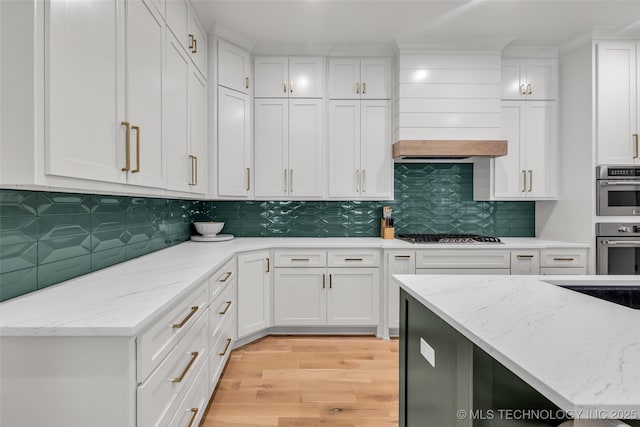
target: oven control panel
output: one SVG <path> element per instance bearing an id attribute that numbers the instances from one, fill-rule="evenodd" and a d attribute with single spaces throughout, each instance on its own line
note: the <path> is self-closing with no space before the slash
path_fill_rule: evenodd
<path id="1" fill-rule="evenodd" d="M 596 223 L 596 236 L 605 236 L 609 237 L 618 236 L 640 236 L 640 223 Z"/>
<path id="2" fill-rule="evenodd" d="M 636 166 L 598 166 L 596 173 L 598 179 L 632 179 L 640 177 L 640 167 Z"/>

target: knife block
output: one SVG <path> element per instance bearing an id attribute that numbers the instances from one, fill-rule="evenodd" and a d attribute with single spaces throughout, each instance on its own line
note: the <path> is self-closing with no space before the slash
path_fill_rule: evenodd
<path id="1" fill-rule="evenodd" d="M 384 219 L 385 218 L 381 219 L 381 238 L 384 239 L 394 239 L 395 237 L 395 231 L 394 227 L 386 227 Z"/>

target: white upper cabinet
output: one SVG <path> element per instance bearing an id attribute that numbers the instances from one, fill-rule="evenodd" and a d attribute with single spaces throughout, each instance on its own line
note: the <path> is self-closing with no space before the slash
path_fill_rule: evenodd
<path id="1" fill-rule="evenodd" d="M 169 29 L 175 36 L 181 46 L 186 50 L 188 49 L 190 44 L 189 31 L 190 20 L 189 15 L 190 6 L 188 0 L 168 0 L 166 7 L 166 22 Z"/>
<path id="2" fill-rule="evenodd" d="M 208 42 L 207 35 L 200 23 L 192 7 L 190 10 L 189 33 L 190 42 L 189 51 L 191 54 L 192 60 L 205 79 L 207 75 L 207 56 Z"/>
<path id="3" fill-rule="evenodd" d="M 301 100 L 271 99 L 257 99 L 255 103 L 255 136 L 254 140 L 255 164 L 255 197 L 272 197 L 293 199 L 313 197 L 318 198 L 323 196 L 324 190 L 324 101 L 311 99 Z"/>
<path id="4" fill-rule="evenodd" d="M 207 53 L 207 36 L 199 22 L 195 11 L 188 0 L 166 0 L 166 14 L 165 18 L 167 26 L 177 39 L 182 47 L 187 51 L 191 59 L 206 80 L 207 74 L 206 61 Z M 165 0 L 150 0 L 154 2 L 163 1 Z"/>
<path id="5" fill-rule="evenodd" d="M 323 98 L 325 82 L 324 77 L 324 59 L 320 57 L 285 57 L 255 56 L 254 61 L 254 77 L 255 81 L 254 94 L 255 98 Z"/>
<path id="6" fill-rule="evenodd" d="M 336 199 L 344 198 L 381 199 L 393 199 L 392 173 L 393 165 L 391 154 L 391 108 L 390 101 L 377 101 L 337 100 L 329 103 L 329 197 Z"/>
<path id="7" fill-rule="evenodd" d="M 598 42 L 597 49 L 596 103 L 597 160 L 598 164 L 629 164 L 640 163 L 638 141 L 638 105 L 639 99 L 637 81 L 638 67 L 637 42 Z"/>
<path id="8" fill-rule="evenodd" d="M 217 52 L 218 58 L 218 85 L 244 93 L 248 94 L 251 86 L 250 71 L 251 58 L 249 52 L 241 48 L 223 40 L 218 40 L 218 48 Z"/>
<path id="9" fill-rule="evenodd" d="M 558 72 L 557 59 L 553 58 L 502 58 L 502 100 L 553 100 L 557 99 L 558 87 Z"/>
<path id="10" fill-rule="evenodd" d="M 207 85 L 202 75 L 193 68 L 191 68 L 189 87 L 189 150 L 190 148 L 188 159 L 189 161 L 190 173 L 188 177 L 192 192 L 202 194 L 208 193 L 207 135 Z"/>
<path id="11" fill-rule="evenodd" d="M 125 127 L 119 124 L 125 120 L 124 96 L 125 92 L 124 76 L 124 41 L 123 34 L 124 12 L 116 0 L 97 2 L 90 8 L 73 0 L 46 2 L 48 30 L 47 47 L 49 72 L 46 76 L 46 110 L 48 126 L 45 130 L 46 157 L 45 172 L 54 175 L 118 183 L 126 183 L 126 173 L 120 170 L 125 166 Z"/>
<path id="12" fill-rule="evenodd" d="M 237 197 L 244 198 L 249 197 L 251 190 L 251 145 L 250 128 L 251 130 L 249 95 L 218 86 L 218 121 L 217 152 L 218 196 L 227 197 Z"/>
<path id="13" fill-rule="evenodd" d="M 329 99 L 391 99 L 391 61 L 387 58 L 329 58 Z"/>

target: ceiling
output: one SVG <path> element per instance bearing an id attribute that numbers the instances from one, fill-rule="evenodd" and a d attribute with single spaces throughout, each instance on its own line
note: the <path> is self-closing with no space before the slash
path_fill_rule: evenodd
<path id="1" fill-rule="evenodd" d="M 255 53 L 280 54 L 360 54 L 390 54 L 395 46 L 408 47 L 414 46 L 440 48 L 502 48 L 506 46 L 553 46 L 566 50 L 591 38 L 640 38 L 640 0 L 357 0 L 191 0 L 208 32 L 230 39 Z"/>

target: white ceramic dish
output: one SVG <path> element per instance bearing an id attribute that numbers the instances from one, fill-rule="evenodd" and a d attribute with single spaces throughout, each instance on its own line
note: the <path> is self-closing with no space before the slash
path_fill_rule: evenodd
<path id="1" fill-rule="evenodd" d="M 191 236 L 191 240 L 193 241 L 200 242 L 215 242 L 226 241 L 230 240 L 234 238 L 234 235 L 230 234 L 219 234 L 221 235 L 209 236 L 203 236 L 195 235 Z"/>
<path id="2" fill-rule="evenodd" d="M 215 236 L 221 231 L 224 226 L 225 222 L 194 222 L 194 225 L 198 233 L 204 236 L 211 237 Z"/>

